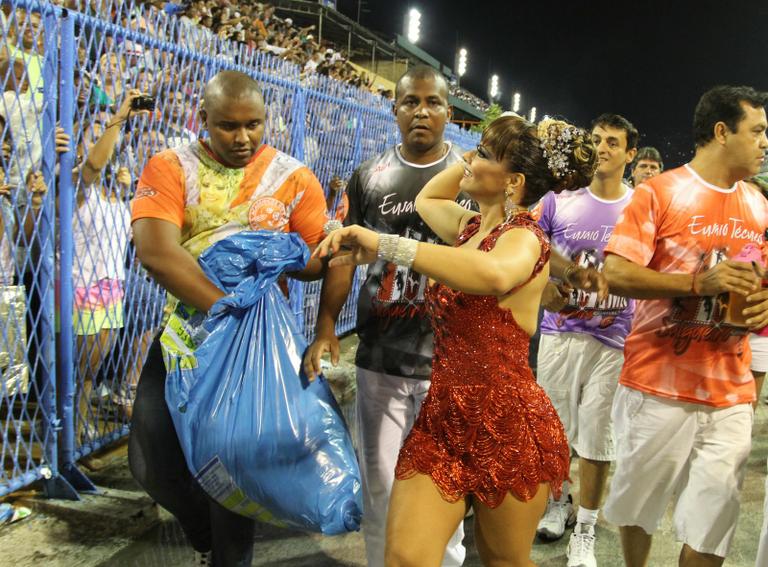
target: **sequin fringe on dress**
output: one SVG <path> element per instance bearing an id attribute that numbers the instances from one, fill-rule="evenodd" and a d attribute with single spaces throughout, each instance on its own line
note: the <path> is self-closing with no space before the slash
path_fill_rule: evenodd
<path id="1" fill-rule="evenodd" d="M 559 498 L 563 481 L 568 478 L 570 453 L 563 426 L 547 395 L 537 383 L 528 363 L 530 337 L 517 323 L 511 311 L 500 307 L 495 296 L 469 295 L 436 283 L 427 291 L 426 302 L 432 319 L 435 341 L 431 386 L 413 428 L 401 449 L 396 470 L 396 479 L 406 479 L 418 473 L 430 476 L 446 500 L 453 502 L 470 495 L 492 508 L 499 506 L 508 492 L 524 502 L 534 497 L 541 483 L 549 483 L 554 496 Z M 549 259 L 549 241 L 529 215 L 517 215 L 496 227 L 479 245 L 479 250 L 490 251 L 503 233 L 512 228 L 527 228 L 537 236 L 541 245 L 541 255 L 532 274 L 527 283 L 539 273 Z M 479 215 L 471 220 L 456 245 L 464 243 L 479 230 Z"/>

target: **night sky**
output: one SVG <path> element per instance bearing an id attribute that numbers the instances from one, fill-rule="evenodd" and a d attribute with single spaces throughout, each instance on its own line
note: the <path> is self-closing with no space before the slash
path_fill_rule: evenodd
<path id="1" fill-rule="evenodd" d="M 530 106 L 536 106 L 539 119 L 545 114 L 558 115 L 585 127 L 601 112 L 617 112 L 632 121 L 641 133 L 641 144 L 659 147 L 668 167 L 682 163 L 692 156 L 691 124 L 697 98 L 708 88 L 717 84 L 745 84 L 768 91 L 768 0 L 672 0 L 628 1 L 584 0 L 577 2 L 546 0 L 505 1 L 465 0 L 461 2 L 438 0 L 366 0 L 360 23 L 390 38 L 403 31 L 405 14 L 413 6 L 422 12 L 422 38 L 418 45 L 452 68 L 458 47 L 465 47 L 469 53 L 468 71 L 461 84 L 486 100 L 490 74 L 500 75 L 501 105 L 508 109 L 514 91 L 522 93 L 521 111 L 527 113 Z M 358 0 L 338 0 L 339 10 L 355 19 Z"/>

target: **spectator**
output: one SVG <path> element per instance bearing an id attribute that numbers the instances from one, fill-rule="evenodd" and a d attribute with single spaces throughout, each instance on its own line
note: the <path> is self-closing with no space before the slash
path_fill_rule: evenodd
<path id="1" fill-rule="evenodd" d="M 311 73 L 316 71 L 318 66 L 322 61 L 323 57 L 319 51 L 314 51 L 306 63 L 304 67 L 304 73 Z"/>
<path id="2" fill-rule="evenodd" d="M 40 169 L 42 157 L 42 122 L 43 102 L 42 97 L 31 96 L 29 89 L 30 82 L 25 75 L 24 63 L 18 59 L 0 61 L 0 76 L 5 79 L 0 110 L 0 131 L 4 140 L 16 151 L 10 158 L 10 166 L 7 166 L 7 183 L 17 187 L 22 186 L 30 171 Z"/>
<path id="3" fill-rule="evenodd" d="M 157 129 L 152 121 L 146 121 L 137 145 L 137 171 L 142 170 L 146 164 L 147 159 L 152 155 L 161 151 L 167 148 L 165 134 Z"/>
<path id="4" fill-rule="evenodd" d="M 15 246 L 20 228 L 24 232 L 26 242 L 31 239 L 35 221 L 47 189 L 41 172 L 32 172 L 28 175 L 26 186 L 29 195 L 25 200 L 31 204 L 23 215 L 13 204 L 15 187 L 5 183 L 5 173 L 0 169 L 0 324 L 3 330 L 0 345 L 0 386 L 8 396 L 27 391 L 29 378 L 29 366 L 27 362 L 27 327 L 25 314 L 27 305 L 26 293 L 23 285 L 14 285 L 16 280 L 15 259 Z"/>
<path id="5" fill-rule="evenodd" d="M 39 213 L 47 188 L 41 171 L 31 171 L 27 176 L 25 185 L 28 195 L 22 202 L 29 202 L 29 207 L 22 208 L 14 205 L 18 204 L 13 194 L 18 186 L 6 183 L 5 171 L 0 166 L 0 286 L 8 286 L 13 285 L 17 278 L 15 266 L 15 254 L 14 249 L 20 229 L 25 233 L 25 241 L 31 240 L 35 222 Z M 4 143 L 4 162 L 9 153 L 10 149 Z"/>
<path id="6" fill-rule="evenodd" d="M 127 65 L 124 56 L 113 51 L 100 56 L 98 69 L 100 77 L 100 88 L 101 92 L 98 96 L 98 100 L 92 101 L 101 104 L 111 105 L 121 98 L 123 93 Z"/>
<path id="7" fill-rule="evenodd" d="M 181 90 L 171 91 L 167 104 L 170 106 L 169 119 L 167 123 L 168 128 L 166 136 L 168 148 L 177 148 L 195 141 L 197 138 L 197 134 L 186 127 L 189 117 L 189 111 L 188 104 L 185 93 Z"/>
<path id="8" fill-rule="evenodd" d="M 74 311 L 73 324 L 77 342 L 78 363 L 77 390 L 79 408 L 76 432 L 76 438 L 84 443 L 94 441 L 99 434 L 96 425 L 99 421 L 90 404 L 93 385 L 103 361 L 116 340 L 116 329 L 123 327 L 123 287 L 125 279 L 125 260 L 129 236 L 130 216 L 125 199 L 121 198 L 131 185 L 130 171 L 124 167 L 118 167 L 111 187 L 105 185 L 102 173 L 114 154 L 116 146 L 122 136 L 122 125 L 131 117 L 131 101 L 140 95 L 138 90 L 130 90 L 112 120 L 103 130 L 99 122 L 81 125 L 81 141 L 77 149 L 79 164 L 74 173 L 77 184 L 75 217 L 73 221 L 73 235 L 76 263 L 73 270 Z"/>
<path id="9" fill-rule="evenodd" d="M 16 11 L 16 24 L 15 37 L 17 44 L 10 43 L 6 44 L 6 52 L 2 56 L 12 59 L 20 59 L 24 63 L 28 80 L 31 87 L 31 92 L 35 94 L 35 98 L 41 100 L 43 88 L 43 35 L 41 29 L 41 17 L 38 11 L 29 12 L 19 7 Z"/>

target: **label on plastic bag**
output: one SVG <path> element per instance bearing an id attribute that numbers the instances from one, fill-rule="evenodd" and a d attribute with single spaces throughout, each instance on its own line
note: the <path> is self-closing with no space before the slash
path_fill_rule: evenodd
<path id="1" fill-rule="evenodd" d="M 194 477 L 206 492 L 224 507 L 234 512 L 262 522 L 281 527 L 288 527 L 288 524 L 277 519 L 265 508 L 256 502 L 248 498 L 245 494 L 236 484 L 218 457 L 216 456 L 204 466 L 200 470 Z"/>
<path id="2" fill-rule="evenodd" d="M 205 314 L 197 312 L 192 308 L 186 307 L 179 302 L 175 311 L 171 315 L 161 336 L 161 345 L 163 350 L 165 365 L 168 372 L 175 370 L 176 366 L 186 369 L 196 368 L 198 364 L 195 351 L 208 335 L 203 325 Z"/>

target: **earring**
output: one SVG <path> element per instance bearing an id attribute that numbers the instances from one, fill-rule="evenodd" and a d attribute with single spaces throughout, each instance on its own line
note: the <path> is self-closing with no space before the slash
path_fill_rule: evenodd
<path id="1" fill-rule="evenodd" d="M 512 202 L 512 198 L 515 194 L 514 191 L 509 191 L 505 193 L 506 198 L 504 204 L 504 211 L 505 221 L 509 221 L 513 214 L 517 206 Z"/>

